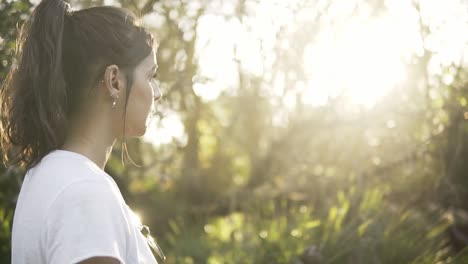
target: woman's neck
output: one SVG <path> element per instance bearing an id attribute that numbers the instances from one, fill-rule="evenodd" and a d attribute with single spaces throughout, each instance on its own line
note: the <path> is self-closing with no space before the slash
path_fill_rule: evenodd
<path id="1" fill-rule="evenodd" d="M 109 145 L 105 145 L 98 143 L 100 142 L 95 142 L 84 137 L 74 137 L 74 138 L 66 141 L 60 149 L 70 151 L 81 154 L 87 157 L 92 161 L 99 167 L 104 170 L 108 159 L 112 151 L 112 148 L 115 141 Z"/>
<path id="2" fill-rule="evenodd" d="M 64 143 L 61 147 L 61 149 L 78 153 L 87 157 L 102 169 L 104 169 L 113 147 L 116 141 L 116 137 L 113 133 L 110 118 L 101 112 L 100 114 L 94 115 L 89 115 L 83 114 L 78 118 L 72 118 L 70 123 L 71 125 Z"/>

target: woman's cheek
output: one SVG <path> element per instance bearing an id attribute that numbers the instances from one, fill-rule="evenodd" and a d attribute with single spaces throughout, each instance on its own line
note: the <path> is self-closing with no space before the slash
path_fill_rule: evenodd
<path id="1" fill-rule="evenodd" d="M 141 78 L 135 78 L 134 84 L 130 93 L 129 99 L 127 107 L 127 116 L 126 114 L 127 121 L 126 132 L 130 136 L 139 136 L 145 131 L 144 122 L 142 126 L 143 113 L 142 108 L 146 101 L 145 96 L 143 90 Z"/>

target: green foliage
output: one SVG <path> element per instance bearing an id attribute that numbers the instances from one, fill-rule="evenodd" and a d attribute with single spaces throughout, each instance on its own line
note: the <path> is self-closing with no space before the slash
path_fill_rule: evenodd
<path id="1" fill-rule="evenodd" d="M 29 1 L 19 0 L 17 1 L 2 1 L 0 4 L 0 85 L 6 77 L 8 71 L 14 60 L 17 30 L 21 24 L 27 17 L 30 12 L 31 4 Z M 22 175 L 25 172 L 21 170 L 13 170 L 7 171 L 4 167 L 0 166 L 0 263 L 10 263 L 12 219 L 13 219 L 15 205 L 20 186 Z M 0 148 L 0 155 L 2 151 Z"/>
<path id="2" fill-rule="evenodd" d="M 171 227 L 166 239 L 170 242 L 172 250 L 168 252 L 168 263 L 186 263 L 187 256 L 197 263 L 374 263 L 433 263 L 443 260 L 445 256 L 439 253 L 441 242 L 441 229 L 446 226 L 428 222 L 421 226 L 424 221 L 412 212 L 406 212 L 404 218 L 388 209 L 373 214 L 371 209 L 367 209 L 362 212 L 363 215 L 369 214 L 369 218 L 352 215 L 346 209 L 351 201 L 340 193 L 335 205 L 330 208 L 328 212 L 321 212 L 306 205 L 291 204 L 287 200 L 273 201 L 264 201 L 263 206 L 244 212 L 238 212 L 223 216 L 210 218 L 204 223 L 193 223 L 189 225 L 177 224 L 171 220 Z M 199 254 L 202 251 L 206 254 L 202 259 Z M 380 201 L 377 206 L 384 206 Z M 191 250 L 197 252 L 190 255 Z"/>
<path id="3" fill-rule="evenodd" d="M 30 12 L 31 4 L 29 1 L 21 0 L 16 1 L 2 1 L 0 4 L 0 80 L 4 80 L 9 69 L 12 64 L 12 59 L 14 55 L 15 49 L 16 40 L 18 29 L 26 18 L 27 18 Z"/>

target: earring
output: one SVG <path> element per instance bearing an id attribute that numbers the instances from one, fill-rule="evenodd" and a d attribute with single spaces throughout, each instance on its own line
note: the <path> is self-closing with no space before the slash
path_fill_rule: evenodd
<path id="1" fill-rule="evenodd" d="M 115 95 L 111 96 L 115 99 L 114 100 L 112 104 L 112 108 L 115 108 L 117 102 L 118 96 L 113 96 Z"/>

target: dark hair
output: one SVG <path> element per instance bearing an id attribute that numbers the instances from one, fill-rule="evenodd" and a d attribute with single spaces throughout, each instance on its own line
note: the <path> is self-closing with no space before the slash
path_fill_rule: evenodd
<path id="1" fill-rule="evenodd" d="M 72 11 L 67 3 L 62 0 L 43 0 L 34 10 L 31 17 L 22 27 L 17 43 L 17 62 L 10 70 L 0 92 L 1 105 L 0 110 L 0 146 L 3 151 L 4 164 L 19 164 L 29 169 L 39 162 L 50 151 L 58 148 L 64 143 L 70 116 L 76 109 L 81 96 L 85 95 L 85 88 L 92 87 L 101 79 L 107 66 L 117 64 L 125 74 L 127 81 L 123 129 L 125 138 L 125 118 L 128 99 L 133 81 L 133 70 L 153 49 L 153 36 L 138 24 L 134 15 L 125 9 L 107 6 L 90 8 L 77 11 Z"/>

